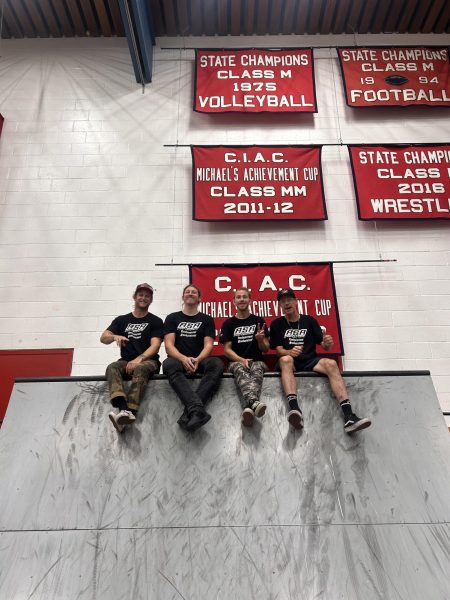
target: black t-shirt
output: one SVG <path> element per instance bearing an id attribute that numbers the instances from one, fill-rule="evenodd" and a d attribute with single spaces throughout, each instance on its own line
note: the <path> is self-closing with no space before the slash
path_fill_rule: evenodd
<path id="1" fill-rule="evenodd" d="M 179 352 L 186 356 L 195 357 L 199 355 L 204 347 L 204 338 L 207 337 L 215 338 L 215 325 L 212 317 L 201 312 L 193 316 L 187 315 L 180 311 L 167 315 L 164 324 L 164 335 L 171 333 L 175 333 L 175 340 L 174 345 Z"/>
<path id="2" fill-rule="evenodd" d="M 115 318 L 107 329 L 116 335 L 121 335 L 127 337 L 129 341 L 125 344 L 121 346 L 121 358 L 128 361 L 134 360 L 136 358 L 148 349 L 151 343 L 151 337 L 163 338 L 163 322 L 161 318 L 149 313 L 144 317 L 140 318 L 134 317 L 132 313 L 119 316 Z M 152 359 L 158 360 L 160 355 L 155 355 Z"/>
<path id="3" fill-rule="evenodd" d="M 295 322 L 289 322 L 285 316 L 278 318 L 271 322 L 270 331 L 270 343 L 271 349 L 281 345 L 284 349 L 288 350 L 297 345 L 303 345 L 303 350 L 301 354 L 298 358 L 302 361 L 307 361 L 317 357 L 316 345 L 321 343 L 323 339 L 323 332 L 316 319 L 308 315 L 300 315 L 299 321 Z"/>
<path id="4" fill-rule="evenodd" d="M 235 316 L 227 319 L 222 326 L 220 334 L 220 341 L 223 345 L 227 342 L 231 342 L 231 349 L 239 356 L 247 359 L 262 360 L 263 354 L 259 348 L 255 335 L 257 330 L 257 325 L 260 324 L 264 329 L 266 336 L 268 336 L 268 331 L 264 319 L 251 313 L 246 319 L 240 319 Z"/>

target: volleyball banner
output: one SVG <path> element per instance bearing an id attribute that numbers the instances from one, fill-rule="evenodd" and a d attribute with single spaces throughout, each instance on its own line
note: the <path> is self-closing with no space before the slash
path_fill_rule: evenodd
<path id="1" fill-rule="evenodd" d="M 311 48 L 303 49 L 272 50 L 260 49 L 196 49 L 195 72 L 194 111 L 205 113 L 244 112 L 248 113 L 271 112 L 295 113 L 300 112 L 313 113 L 317 111 L 314 77 L 313 52 Z"/>
<path id="2" fill-rule="evenodd" d="M 283 264 L 225 265 L 200 264 L 190 266 L 190 282 L 201 288 L 201 303 L 198 309 L 214 318 L 217 333 L 219 332 L 225 319 L 236 315 L 236 310 L 233 301 L 235 289 L 245 286 L 251 290 L 251 302 L 250 309 L 253 314 L 263 317 L 268 325 L 276 318 L 283 315 L 276 297 L 279 290 L 288 287 L 295 291 L 298 301 L 299 313 L 314 316 L 319 323 L 334 339 L 334 347 L 326 354 L 339 355 L 344 354 L 336 295 L 332 263 L 281 263 Z M 222 355 L 222 347 L 215 345 L 215 355 Z M 320 353 L 326 353 L 319 345 L 316 350 Z"/>
<path id="3" fill-rule="evenodd" d="M 372 47 L 362 48 L 339 48 L 338 52 L 344 83 L 347 105 L 351 107 L 395 106 L 425 105 L 443 107 L 450 107 L 450 77 L 449 54 L 447 47 Z"/>
<path id="4" fill-rule="evenodd" d="M 323 220 L 327 219 L 323 188 L 321 165 L 321 146 L 193 146 L 191 150 L 193 163 L 193 219 L 201 221 L 256 220 Z"/>
<path id="5" fill-rule="evenodd" d="M 424 145 L 386 145 L 348 146 L 352 168 L 359 218 L 361 220 L 398 219 L 449 219 L 450 211 L 450 145 Z"/>

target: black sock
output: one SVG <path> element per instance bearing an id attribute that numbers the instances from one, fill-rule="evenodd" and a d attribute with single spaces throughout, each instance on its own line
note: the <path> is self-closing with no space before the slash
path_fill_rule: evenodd
<path id="1" fill-rule="evenodd" d="M 297 395 L 295 394 L 289 394 L 288 396 L 287 394 L 287 399 L 289 407 L 292 410 L 297 410 L 301 412 L 299 405 L 298 406 Z"/>
<path id="2" fill-rule="evenodd" d="M 114 398 L 113 397 L 112 404 L 113 406 L 119 409 L 119 411 L 124 410 L 128 410 L 128 407 L 126 399 L 124 396 L 118 396 Z"/>
<path id="3" fill-rule="evenodd" d="M 352 412 L 352 408 L 350 403 L 348 399 L 347 399 L 340 402 L 340 406 L 343 412 L 344 416 L 346 418 L 351 416 Z"/>

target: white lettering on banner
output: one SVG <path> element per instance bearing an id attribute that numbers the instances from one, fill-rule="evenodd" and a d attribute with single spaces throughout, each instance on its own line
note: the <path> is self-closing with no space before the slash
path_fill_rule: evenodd
<path id="1" fill-rule="evenodd" d="M 329 299 L 318 299 L 316 300 L 315 301 L 315 311 L 317 316 L 327 316 L 331 314 L 332 307 L 331 302 Z"/>
<path id="2" fill-rule="evenodd" d="M 404 154 L 405 163 L 410 164 L 417 164 L 424 163 L 428 164 L 437 163 L 437 164 L 450 162 L 450 151 L 442 149 L 443 150 L 424 150 L 406 151 Z"/>
<path id="3" fill-rule="evenodd" d="M 241 66 L 272 66 L 276 67 L 281 66 L 305 66 L 309 65 L 309 56 L 306 54 L 288 54 L 284 55 L 266 54 L 251 55 L 243 54 L 240 57 Z"/>
<path id="4" fill-rule="evenodd" d="M 308 288 L 305 277 L 300 274 L 292 274 L 288 280 L 288 286 L 295 291 L 301 291 L 310 288 Z M 228 276 L 219 276 L 214 279 L 214 289 L 218 292 L 228 292 L 232 290 L 232 285 L 231 287 L 232 279 Z M 264 275 L 261 280 L 258 290 L 260 292 L 269 289 L 274 292 L 279 292 L 277 291 L 283 287 L 277 287 L 270 275 Z M 237 282 L 235 289 L 239 287 L 248 287 L 248 278 L 244 274 Z"/>
<path id="5" fill-rule="evenodd" d="M 274 79 L 275 75 L 274 71 L 270 70 L 263 70 L 256 70 L 249 71 L 245 70 L 238 73 L 234 73 L 230 70 L 226 71 L 217 71 L 217 78 L 220 79 Z"/>
<path id="6" fill-rule="evenodd" d="M 231 97 L 230 102 L 226 102 L 224 96 L 198 96 L 198 100 L 201 108 L 208 108 L 212 109 L 225 108 L 260 108 L 266 106 L 272 108 L 281 108 L 286 107 L 290 108 L 305 107 L 314 107 L 312 103 L 307 102 L 304 95 L 282 95 L 278 96 L 274 95 L 246 95 L 242 96 L 242 102 L 234 93 Z"/>
<path id="7" fill-rule="evenodd" d="M 283 152 L 273 152 L 269 157 L 265 157 L 264 152 L 257 152 L 252 160 L 245 151 L 243 152 L 240 157 L 234 152 L 226 152 L 224 155 L 224 161 L 234 163 L 263 162 L 285 162 L 285 158 Z"/>
<path id="8" fill-rule="evenodd" d="M 411 198 L 407 199 L 395 198 L 372 198 L 370 199 L 374 213 L 428 213 L 432 213 L 436 211 L 442 213 L 450 213 L 450 199 L 446 200 L 447 206 L 441 206 L 441 201 L 437 198 Z"/>
<path id="9" fill-rule="evenodd" d="M 221 182 L 226 181 L 238 181 L 239 177 L 239 170 L 236 168 L 232 168 L 200 167 L 196 167 L 196 181 L 219 181 Z"/>
<path id="10" fill-rule="evenodd" d="M 404 179 L 413 178 L 422 179 L 435 178 L 439 178 L 441 174 L 439 169 L 435 168 L 425 169 L 427 168 L 407 169 L 402 173 L 398 173 L 393 169 L 377 169 L 377 174 L 378 178 L 395 179 Z"/>
<path id="11" fill-rule="evenodd" d="M 299 171 L 298 167 L 281 167 L 277 168 L 261 167 L 249 167 L 243 169 L 243 181 L 264 181 L 268 180 L 273 181 L 297 181 L 299 178 Z"/>
<path id="12" fill-rule="evenodd" d="M 365 72 L 396 72 L 413 72 L 418 70 L 418 65 L 415 63 L 388 63 L 384 65 L 380 65 L 376 63 L 362 63 L 361 66 L 361 70 Z"/>
<path id="13" fill-rule="evenodd" d="M 381 50 L 381 58 L 386 61 L 431 60 L 438 60 L 447 61 L 448 57 L 447 50 L 443 48 L 435 51 L 428 49 L 421 48 L 397 49 L 392 48 Z M 376 49 L 345 49 L 340 53 L 344 62 L 353 61 L 375 61 L 379 58 Z"/>
<path id="14" fill-rule="evenodd" d="M 214 55 L 216 54 L 208 55 L 204 55 L 204 54 L 200 56 L 200 66 L 204 68 L 209 67 L 217 67 L 236 66 L 235 58 L 236 58 L 234 54 L 228 55 Z"/>
<path id="15" fill-rule="evenodd" d="M 449 102 L 450 98 L 445 89 L 439 90 L 439 94 L 435 95 L 434 91 L 421 89 L 417 90 L 411 89 L 398 89 L 364 90 L 353 89 L 350 90 L 351 102 L 355 102 L 362 97 L 367 102 L 391 102 L 391 100 L 408 102 L 424 100 L 430 102 Z"/>
<path id="16" fill-rule="evenodd" d="M 214 318 L 227 318 L 233 316 L 235 312 L 232 302 L 203 302 L 199 304 L 199 309 L 203 312 L 209 315 Z"/>
<path id="17" fill-rule="evenodd" d="M 219 302 L 221 301 L 207 301 L 200 303 L 199 310 L 209 315 L 214 318 L 228 318 L 235 315 L 235 308 L 233 303 L 229 301 Z M 255 300 L 250 303 L 251 313 L 265 318 L 277 317 L 283 314 L 279 306 L 278 300 Z M 308 300 L 298 300 L 297 303 L 300 314 L 308 315 Z M 328 300 L 318 300 L 319 304 L 328 302 L 332 303 Z M 321 314 L 325 315 L 325 311 Z M 331 308 L 329 314 L 331 314 Z"/>

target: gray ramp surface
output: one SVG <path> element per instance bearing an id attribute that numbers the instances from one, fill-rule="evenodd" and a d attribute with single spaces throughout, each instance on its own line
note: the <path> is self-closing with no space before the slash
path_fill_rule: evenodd
<path id="1" fill-rule="evenodd" d="M 119 436 L 106 416 L 110 409 L 105 381 L 17 382 L 0 436 L 0 467 L 2 486 L 0 497 L 0 600 L 92 600 L 249 599 L 450 600 L 450 440 L 429 375 L 394 375 L 345 377 L 356 413 L 373 419 L 373 427 L 351 436 L 345 435 L 340 410 L 330 393 L 326 379 L 314 376 L 298 377 L 299 396 L 305 415 L 305 431 L 296 433 L 288 426 L 278 378 L 265 378 L 262 399 L 268 404 L 267 414 L 249 430 L 240 425 L 240 407 L 232 378 L 225 378 L 209 408 L 211 421 L 194 435 L 184 432 L 175 424 L 182 407 L 165 380 L 151 380 L 136 423 Z"/>

